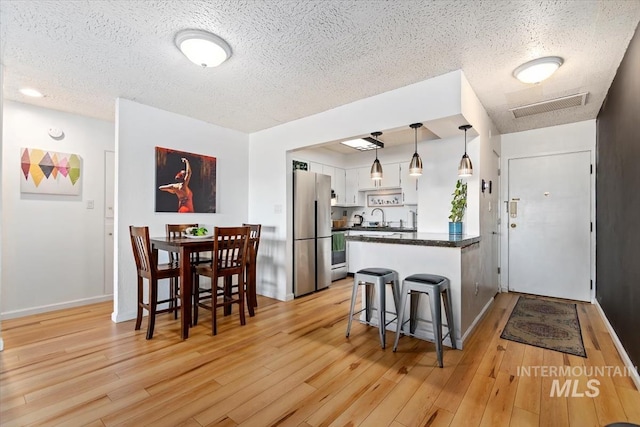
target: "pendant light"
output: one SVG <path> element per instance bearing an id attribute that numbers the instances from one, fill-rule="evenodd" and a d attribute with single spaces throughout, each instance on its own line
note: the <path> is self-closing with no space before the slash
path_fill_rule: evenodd
<path id="1" fill-rule="evenodd" d="M 372 180 L 377 181 L 381 180 L 383 176 L 383 172 L 382 167 L 378 159 L 377 154 L 377 150 L 379 145 L 381 145 L 377 138 L 383 133 L 378 131 L 377 132 L 373 132 L 370 134 L 374 137 L 375 141 L 376 148 L 375 149 L 376 157 L 372 165 L 370 173 Z"/>
<path id="2" fill-rule="evenodd" d="M 421 176 L 423 168 L 422 160 L 417 152 L 417 132 L 418 128 L 423 127 L 422 123 L 415 123 L 410 125 L 411 128 L 414 129 L 415 139 L 415 149 L 409 167 L 409 176 Z"/>
<path id="3" fill-rule="evenodd" d="M 467 130 L 473 127 L 467 124 L 468 125 L 463 125 L 459 126 L 459 130 L 464 130 L 465 134 L 465 151 L 461 159 L 458 170 L 458 177 L 465 177 L 472 176 L 473 172 L 473 167 L 470 159 L 466 152 L 467 140 Z"/>

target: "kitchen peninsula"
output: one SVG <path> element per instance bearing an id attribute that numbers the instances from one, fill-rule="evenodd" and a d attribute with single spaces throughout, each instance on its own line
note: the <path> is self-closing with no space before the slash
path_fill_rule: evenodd
<path id="1" fill-rule="evenodd" d="M 494 293 L 485 291 L 480 292 L 480 237 L 467 235 L 456 237 L 446 234 L 416 232 L 412 233 L 396 233 L 357 235 L 350 235 L 345 238 L 350 244 L 349 264 L 351 272 L 370 267 L 390 268 L 397 271 L 401 281 L 410 274 L 424 273 L 440 275 L 449 278 L 454 317 L 456 342 L 458 348 L 462 348 L 464 342 L 493 300 Z M 430 324 L 420 322 L 416 334 L 428 340 L 433 340 L 433 331 Z M 419 317 L 430 321 L 430 312 L 426 298 L 420 298 Z M 393 301 L 390 289 L 387 287 L 387 301 Z M 394 321 L 386 328 L 395 332 L 396 326 Z M 394 311 L 393 304 L 387 304 L 387 311 Z M 450 346 L 448 337 L 444 344 Z"/>

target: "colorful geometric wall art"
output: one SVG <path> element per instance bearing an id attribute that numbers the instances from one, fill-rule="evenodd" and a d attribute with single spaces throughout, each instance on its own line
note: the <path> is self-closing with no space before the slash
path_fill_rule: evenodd
<path id="1" fill-rule="evenodd" d="M 21 184 L 20 189 L 22 193 L 54 194 L 73 195 L 79 195 L 81 184 L 81 157 L 75 154 L 61 153 L 37 149 L 21 148 Z"/>

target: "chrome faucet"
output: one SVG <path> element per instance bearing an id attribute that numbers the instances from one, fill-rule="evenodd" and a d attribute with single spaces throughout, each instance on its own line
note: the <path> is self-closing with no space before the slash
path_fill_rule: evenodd
<path id="1" fill-rule="evenodd" d="M 385 215 L 384 211 L 380 208 L 374 208 L 371 212 L 372 217 L 375 211 L 380 211 L 382 215 L 382 221 L 381 226 L 386 226 L 385 219 Z"/>

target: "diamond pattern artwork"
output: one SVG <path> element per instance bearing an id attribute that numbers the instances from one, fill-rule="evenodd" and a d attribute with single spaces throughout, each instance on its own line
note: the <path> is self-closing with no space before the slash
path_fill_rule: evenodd
<path id="1" fill-rule="evenodd" d="M 74 195 L 79 195 L 81 188 L 81 157 L 76 154 L 60 153 L 37 149 L 21 148 L 21 193 L 28 193 L 51 194 Z"/>

